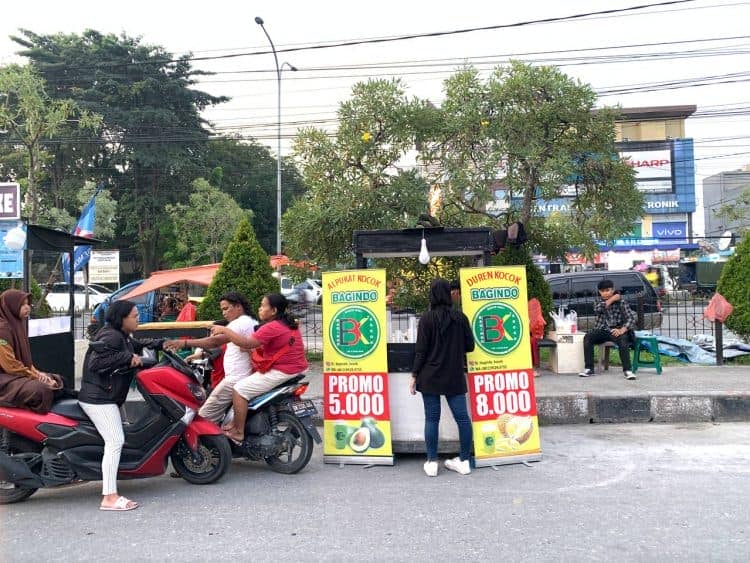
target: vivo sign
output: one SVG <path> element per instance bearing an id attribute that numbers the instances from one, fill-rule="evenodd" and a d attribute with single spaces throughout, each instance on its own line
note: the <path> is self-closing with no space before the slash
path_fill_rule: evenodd
<path id="1" fill-rule="evenodd" d="M 671 240 L 676 239 L 685 239 L 687 236 L 687 224 L 683 222 L 677 222 L 675 223 L 653 223 L 652 228 L 653 236 L 659 239 Z"/>

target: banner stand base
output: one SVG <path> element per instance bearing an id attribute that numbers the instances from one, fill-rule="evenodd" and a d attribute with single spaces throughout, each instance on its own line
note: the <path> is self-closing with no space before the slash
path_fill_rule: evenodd
<path id="1" fill-rule="evenodd" d="M 394 456 L 324 456 L 323 460 L 324 463 L 337 464 L 360 465 L 379 465 L 394 466 Z"/>
<path id="2" fill-rule="evenodd" d="M 492 458 L 475 458 L 475 467 L 479 468 L 483 467 L 487 467 L 512 464 L 542 461 L 542 453 L 500 457 Z"/>

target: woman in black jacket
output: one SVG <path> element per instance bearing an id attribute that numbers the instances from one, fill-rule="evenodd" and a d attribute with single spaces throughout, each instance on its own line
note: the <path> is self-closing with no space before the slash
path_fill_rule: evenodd
<path id="1" fill-rule="evenodd" d="M 424 471 L 429 476 L 436 476 L 438 471 L 437 455 L 438 431 L 441 411 L 440 396 L 444 395 L 458 427 L 460 444 L 460 456 L 445 461 L 445 467 L 464 475 L 470 473 L 470 456 L 472 445 L 472 428 L 466 402 L 467 385 L 465 371 L 465 353 L 474 350 L 474 340 L 468 320 L 462 312 L 452 308 L 450 283 L 443 279 L 437 279 L 432 282 L 430 290 L 430 309 L 420 317 L 410 391 L 414 395 L 418 390 L 422 394 L 425 414 L 425 443 L 427 455 Z"/>
<path id="2" fill-rule="evenodd" d="M 120 373 L 114 371 L 123 368 L 135 368 L 142 365 L 140 354 L 145 347 L 160 349 L 162 341 L 150 339 L 136 340 L 132 336 L 138 325 L 138 311 L 134 303 L 125 300 L 112 303 L 107 312 L 107 324 L 97 333 L 95 340 L 105 345 L 104 349 L 89 347 L 84 360 L 82 385 L 78 396 L 81 407 L 91 420 L 104 441 L 104 452 L 102 462 L 102 495 L 101 510 L 118 511 L 132 510 L 138 507 L 137 503 L 117 494 L 116 479 L 124 438 L 120 408 L 126 399 L 135 371 L 127 369 Z"/>

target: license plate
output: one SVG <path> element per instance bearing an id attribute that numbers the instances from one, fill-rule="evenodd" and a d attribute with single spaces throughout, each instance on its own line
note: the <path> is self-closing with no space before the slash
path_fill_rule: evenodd
<path id="1" fill-rule="evenodd" d="M 317 414 L 317 410 L 314 404 L 311 400 L 304 400 L 300 401 L 296 401 L 292 403 L 292 410 L 296 416 L 307 416 Z"/>

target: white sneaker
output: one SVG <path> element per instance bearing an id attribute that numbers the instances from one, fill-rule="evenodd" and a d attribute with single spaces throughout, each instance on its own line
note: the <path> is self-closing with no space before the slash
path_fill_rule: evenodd
<path id="1" fill-rule="evenodd" d="M 627 380 L 636 380 L 637 378 L 634 372 L 630 371 L 624 371 L 624 378 Z"/>
<path id="2" fill-rule="evenodd" d="M 454 458 L 445 460 L 445 467 L 450 470 L 458 472 L 459 474 L 466 475 L 470 474 L 471 470 L 469 460 L 465 460 L 461 461 L 459 456 Z"/>
<path id="3" fill-rule="evenodd" d="M 436 477 L 438 473 L 438 463 L 435 461 L 426 461 L 423 467 L 425 472 L 427 476 L 432 477 Z"/>

